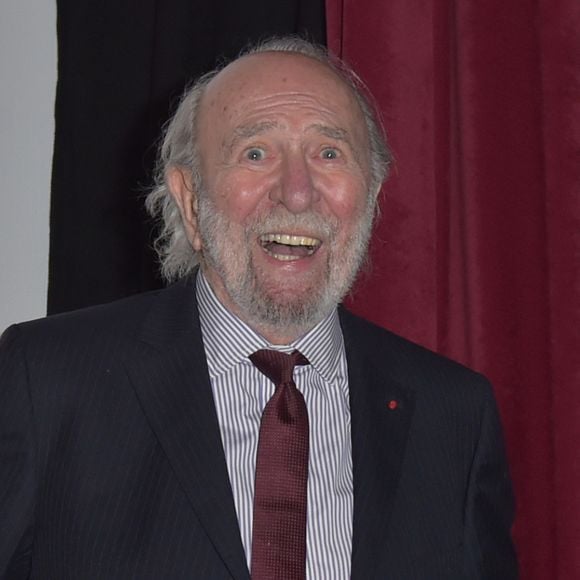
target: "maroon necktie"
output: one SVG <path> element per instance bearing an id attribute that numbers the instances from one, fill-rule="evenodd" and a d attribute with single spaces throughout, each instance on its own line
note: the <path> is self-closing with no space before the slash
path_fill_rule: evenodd
<path id="1" fill-rule="evenodd" d="M 306 575 L 306 516 L 309 436 L 308 415 L 303 396 L 297 389 L 293 379 L 293 370 L 296 365 L 309 364 L 307 359 L 297 351 L 290 354 L 269 350 L 260 350 L 249 357 L 253 364 L 276 385 L 276 390 L 266 406 L 262 415 L 256 463 L 251 564 L 251 580 L 304 580 Z"/>

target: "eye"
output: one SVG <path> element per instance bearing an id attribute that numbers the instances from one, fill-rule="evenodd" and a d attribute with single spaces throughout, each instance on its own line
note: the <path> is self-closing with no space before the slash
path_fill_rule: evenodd
<path id="1" fill-rule="evenodd" d="M 265 152 L 262 148 L 256 147 L 251 147 L 245 151 L 244 156 L 248 160 L 256 162 L 261 161 L 265 158 Z"/>
<path id="2" fill-rule="evenodd" d="M 325 160 L 334 160 L 340 157 L 340 153 L 338 149 L 331 147 L 327 147 L 323 149 L 321 153 L 321 157 Z"/>

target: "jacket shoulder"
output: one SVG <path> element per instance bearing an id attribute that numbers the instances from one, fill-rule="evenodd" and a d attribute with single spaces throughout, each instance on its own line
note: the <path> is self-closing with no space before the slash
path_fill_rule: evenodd
<path id="1" fill-rule="evenodd" d="M 85 341 L 90 337 L 115 336 L 117 340 L 124 338 L 133 338 L 139 334 L 144 321 L 152 309 L 164 304 L 182 301 L 185 294 L 192 290 L 185 281 L 162 289 L 138 294 L 108 303 L 75 310 L 13 325 L 5 333 L 4 339 L 14 336 L 23 337 L 28 344 L 40 343 L 44 344 L 61 340 L 65 340 L 73 344 L 77 341 Z"/>
<path id="2" fill-rule="evenodd" d="M 142 318 L 161 291 L 153 291 L 117 300 L 113 302 L 53 315 L 17 324 L 7 330 L 7 334 L 17 334 L 24 337 L 30 342 L 52 340 L 58 337 L 69 336 L 77 339 L 84 335 L 102 332 L 114 334 L 133 334 Z"/>
<path id="3" fill-rule="evenodd" d="M 442 388 L 448 391 L 457 388 L 462 390 L 468 387 L 474 388 L 484 396 L 489 395 L 491 388 L 486 377 L 458 362 L 407 339 L 341 308 L 340 315 L 347 352 L 354 351 L 372 368 L 380 372 L 388 372 L 391 378 L 403 385 L 412 385 L 414 389 L 425 390 L 436 389 L 440 394 Z"/>

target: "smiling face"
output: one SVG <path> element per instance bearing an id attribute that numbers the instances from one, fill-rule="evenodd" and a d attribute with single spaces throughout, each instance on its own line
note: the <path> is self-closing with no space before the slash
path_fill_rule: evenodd
<path id="1" fill-rule="evenodd" d="M 337 304 L 348 290 L 364 256 L 372 222 L 374 196 L 369 194 L 369 145 L 363 116 L 350 89 L 326 66 L 310 58 L 288 53 L 263 53 L 242 58 L 228 66 L 210 82 L 202 99 L 197 131 L 203 189 L 194 193 L 188 174 L 176 170 L 169 176 L 173 195 L 180 207 L 191 243 L 201 254 L 204 273 L 222 303 L 274 343 L 287 343 L 310 329 Z"/>

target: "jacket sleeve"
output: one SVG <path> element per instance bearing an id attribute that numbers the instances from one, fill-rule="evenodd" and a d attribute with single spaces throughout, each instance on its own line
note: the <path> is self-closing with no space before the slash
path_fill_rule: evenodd
<path id="1" fill-rule="evenodd" d="M 19 343 L 17 327 L 10 327 L 0 339 L 0 579 L 17 580 L 29 577 L 32 547 L 34 503 L 36 482 L 35 439 L 33 435 L 32 406 L 28 387 L 27 368 L 23 350 Z"/>
<path id="2" fill-rule="evenodd" d="M 502 432 L 495 401 L 490 387 L 485 400 L 482 417 L 480 434 L 475 453 L 470 475 L 466 499 L 465 528 L 466 577 L 475 580 L 512 580 L 518 578 L 517 563 L 515 553 L 511 538 L 511 527 L 514 515 L 514 501 L 503 442 Z"/>

